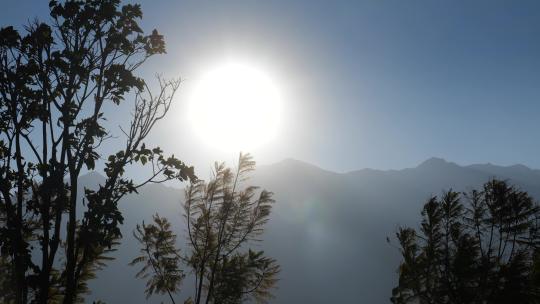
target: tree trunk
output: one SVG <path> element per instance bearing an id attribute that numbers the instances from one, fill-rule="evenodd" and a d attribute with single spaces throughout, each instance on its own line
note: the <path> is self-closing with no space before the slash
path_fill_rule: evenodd
<path id="1" fill-rule="evenodd" d="M 45 205 L 43 211 L 43 230 L 42 255 L 42 270 L 40 278 L 40 286 L 39 303 L 46 304 L 48 300 L 50 268 L 49 267 L 49 222 L 49 210 L 50 200 L 46 199 Z"/>
<path id="2" fill-rule="evenodd" d="M 75 246 L 76 220 L 76 213 L 77 185 L 77 181 L 76 177 L 72 175 L 70 179 L 70 185 L 71 191 L 69 201 L 70 199 L 69 220 L 68 226 L 67 245 L 67 254 L 66 277 L 66 289 L 63 304 L 70 304 L 74 303 L 76 295 L 76 289 L 77 283 L 75 280 L 75 269 L 76 265 Z"/>

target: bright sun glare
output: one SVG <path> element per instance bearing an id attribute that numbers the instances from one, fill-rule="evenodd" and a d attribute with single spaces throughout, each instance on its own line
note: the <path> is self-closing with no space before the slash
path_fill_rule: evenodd
<path id="1" fill-rule="evenodd" d="M 227 151 L 247 151 L 260 146 L 275 137 L 278 129 L 281 112 L 281 97 L 278 88 L 271 77 L 262 70 L 248 64 L 240 63 L 226 63 L 208 71 L 197 82 L 190 103 L 188 115 L 192 125 L 198 134 L 208 143 L 220 149 Z"/>

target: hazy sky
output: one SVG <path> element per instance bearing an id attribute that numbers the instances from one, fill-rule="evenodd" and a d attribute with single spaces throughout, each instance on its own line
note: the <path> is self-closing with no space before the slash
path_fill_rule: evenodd
<path id="1" fill-rule="evenodd" d="M 540 1 L 206 1 L 194 1 L 141 1 L 144 15 L 143 28 L 149 31 L 155 27 L 165 35 L 168 54 L 151 60 L 141 70 L 142 75 L 150 77 L 158 71 L 166 76 L 182 76 L 185 81 L 173 110 L 165 122 L 161 123 L 150 140 L 205 171 L 214 160 L 232 160 L 235 154 L 221 152 L 200 139 L 186 123 L 184 105 L 195 80 L 201 72 L 228 58 L 254 62 L 274 77 L 284 93 L 285 109 L 278 138 L 252 152 L 261 163 L 266 164 L 290 157 L 310 162 L 327 169 L 345 171 L 366 167 L 385 169 L 411 167 L 434 155 L 462 164 L 490 162 L 505 165 L 521 163 L 540 169 Z M 47 17 L 46 1 L 5 1 L 0 12 L 1 25 L 20 24 L 34 16 Z M 127 116 L 120 112 L 115 119 L 120 122 Z"/>

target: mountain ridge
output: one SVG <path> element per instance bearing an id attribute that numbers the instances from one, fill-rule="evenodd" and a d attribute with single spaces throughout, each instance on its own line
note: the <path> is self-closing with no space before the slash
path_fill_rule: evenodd
<path id="1" fill-rule="evenodd" d="M 523 164 L 518 163 L 511 165 L 499 165 L 488 162 L 489 163 L 476 163 L 465 165 L 460 165 L 456 163 L 440 157 L 431 157 L 421 162 L 417 165 L 413 167 L 408 167 L 400 169 L 380 169 L 368 167 L 350 170 L 344 172 L 340 172 L 323 168 L 310 162 L 289 157 L 277 162 L 257 166 L 257 169 L 265 169 L 271 167 L 288 167 L 293 166 L 297 167 L 308 168 L 311 170 L 316 170 L 337 175 L 347 175 L 359 172 L 397 172 L 414 169 L 433 167 L 440 167 L 444 166 L 465 168 L 478 169 L 489 171 L 487 168 L 500 169 L 498 170 L 507 169 L 518 170 L 532 172 L 540 176 L 540 169 L 532 168 Z M 91 171 L 80 176 L 86 179 L 90 178 L 94 179 L 99 178 L 106 179 L 99 171 Z M 168 187 L 166 184 L 162 186 Z"/>
<path id="2" fill-rule="evenodd" d="M 263 238 L 264 242 L 254 245 L 279 261 L 282 268 L 279 287 L 276 292 L 275 304 L 309 303 L 389 303 L 389 298 L 398 278 L 396 271 L 400 260 L 399 252 L 385 241 L 387 237 L 392 238 L 399 226 L 418 227 L 422 205 L 429 198 L 451 188 L 461 192 L 480 187 L 491 178 L 504 179 L 528 192 L 536 199 L 540 199 L 540 171 L 522 165 L 500 166 L 489 164 L 476 164 L 463 166 L 438 158 L 431 158 L 414 167 L 397 170 L 385 170 L 363 169 L 341 173 L 329 171 L 303 161 L 288 159 L 269 165 L 258 166 L 249 183 L 274 192 L 275 203 Z M 87 300 L 102 300 L 108 303 L 160 303 L 165 298 L 155 297 L 145 300 L 143 281 L 134 278 L 137 269 L 126 266 L 137 253 L 138 247 L 131 234 L 136 224 L 145 221 L 150 221 L 153 214 L 157 213 L 170 219 L 177 235 L 180 248 L 184 249 L 185 239 L 181 203 L 184 192 L 179 188 L 159 184 L 141 188 L 140 195 L 130 194 L 118 204 L 126 220 L 121 229 L 124 237 L 113 261 L 97 275 L 102 279 L 91 282 L 93 292 Z M 186 282 L 182 296 L 190 294 L 191 283 Z M 97 174 L 88 179 L 95 182 Z M 83 176 L 80 182 L 86 183 Z"/>
<path id="3" fill-rule="evenodd" d="M 540 169 L 533 168 L 520 163 L 509 165 L 499 165 L 488 162 L 489 163 L 474 163 L 466 165 L 461 165 L 440 157 L 431 157 L 412 167 L 407 167 L 399 169 L 380 169 L 369 167 L 349 170 L 344 172 L 340 172 L 329 169 L 325 169 L 315 164 L 306 161 L 293 158 L 286 158 L 277 162 L 260 166 L 261 167 L 269 167 L 279 165 L 296 165 L 314 168 L 331 173 L 338 174 L 347 174 L 365 170 L 370 171 L 393 172 L 432 166 L 440 166 L 444 165 L 462 167 L 464 168 L 481 166 L 514 169 L 529 170 L 537 172 L 540 174 Z"/>

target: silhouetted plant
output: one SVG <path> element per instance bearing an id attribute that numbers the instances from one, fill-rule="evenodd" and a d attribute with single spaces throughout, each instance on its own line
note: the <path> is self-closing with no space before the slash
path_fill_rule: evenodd
<path id="1" fill-rule="evenodd" d="M 147 294 L 147 298 L 154 293 L 167 293 L 174 304 L 174 299 L 172 295 L 178 290 L 181 282 L 184 277 L 184 272 L 179 268 L 180 251 L 175 247 L 176 235 L 172 232 L 170 224 L 166 218 L 162 218 L 156 214 L 153 218 L 154 223 L 149 225 L 137 225 L 134 236 L 139 243 L 143 245 L 141 249 L 141 255 L 133 260 L 129 265 L 135 265 L 139 263 L 146 263 L 135 277 L 148 279 L 145 292 Z"/>
<path id="2" fill-rule="evenodd" d="M 539 226 L 540 208 L 527 193 L 507 184 L 505 181 L 491 180 L 485 184 L 481 191 L 475 190 L 463 195 L 449 190 L 441 198 L 433 197 L 423 206 L 421 228 L 417 231 L 411 228 L 400 228 L 397 234 L 403 260 L 399 268 L 399 284 L 393 291 L 392 303 L 540 303 L 538 279 L 539 270 L 538 247 L 540 243 Z"/>
<path id="3" fill-rule="evenodd" d="M 155 293 L 166 293 L 170 295 L 177 292 L 183 277 L 180 270 L 181 263 L 190 268 L 194 275 L 196 289 L 194 297 L 188 299 L 183 303 L 240 303 L 250 297 L 258 302 L 264 302 L 272 297 L 271 291 L 276 285 L 279 266 L 274 259 L 265 257 L 263 251 L 252 251 L 242 252 L 243 248 L 252 241 L 257 241 L 268 219 L 273 201 L 271 192 L 264 190 L 259 192 L 257 187 L 247 186 L 241 188 L 249 172 L 253 170 L 255 165 L 250 156 L 240 154 L 238 168 L 234 171 L 223 164 L 216 164 L 213 177 L 209 182 L 195 181 L 185 190 L 184 214 L 187 227 L 188 250 L 184 257 L 178 256 L 179 252 L 173 248 L 175 238 L 167 220 L 156 215 L 153 224 L 138 226 L 135 235 L 141 246 L 141 256 L 135 259 L 132 264 L 145 263 L 138 276 L 148 278 L 146 294 L 149 296 Z M 174 303 L 172 295 L 170 300 Z"/>
<path id="4" fill-rule="evenodd" d="M 165 81 L 159 78 L 160 90 L 153 96 L 144 80 L 135 76 L 133 72 L 151 56 L 166 52 L 163 37 L 155 30 L 149 35 L 144 35 L 138 23 L 142 13 L 139 5 L 121 5 L 119 0 L 95 0 L 91 1 L 50 1 L 50 23 L 34 22 L 25 27 L 22 34 L 11 26 L 0 29 L 0 249 L 3 261 L 11 264 L 10 272 L 1 272 L 2 281 L 12 284 L 13 294 L 2 294 L 5 302 L 26 303 L 30 302 L 45 303 L 82 301 L 81 296 L 87 288 L 86 282 L 107 259 L 105 254 L 112 249 L 121 236 L 119 226 L 124 220 L 116 204 L 125 194 L 134 192 L 145 183 L 177 179 L 183 180 L 193 178 L 193 170 L 174 157 L 165 157 L 160 148 L 148 149 L 143 142 L 157 121 L 161 120 L 168 111 L 173 97 L 179 86 L 179 80 Z M 105 159 L 106 181 L 96 190 L 78 188 L 79 177 L 83 169 L 92 170 L 101 157 L 100 146 L 112 137 L 103 124 L 107 117 L 106 104 L 119 105 L 130 91 L 134 99 L 133 117 L 129 129 L 123 131 L 126 137 L 123 149 Z M 126 165 L 151 163 L 153 171 L 148 179 L 139 184 L 124 176 Z M 84 196 L 82 204 L 77 198 Z"/>
<path id="5" fill-rule="evenodd" d="M 11 303 L 15 298 L 15 286 L 12 280 L 12 264 L 9 260 L 9 256 L 0 256 L 0 274 L 2 274 L 0 277 L 0 303 Z"/>

